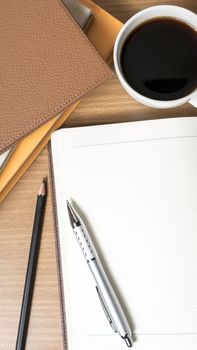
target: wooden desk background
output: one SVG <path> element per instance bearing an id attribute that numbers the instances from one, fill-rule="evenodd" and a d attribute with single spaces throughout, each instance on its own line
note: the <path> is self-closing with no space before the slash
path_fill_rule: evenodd
<path id="1" fill-rule="evenodd" d="M 0 350 L 15 350 L 15 345 L 20 309 L 23 288 L 34 214 L 34 210 L 37 190 L 42 177 L 48 174 L 48 161 L 47 150 L 45 149 L 0 207 Z M 27 350 L 62 350 L 62 339 L 56 266 L 55 250 L 51 203 L 50 193 L 49 193 L 44 227 L 35 289 L 27 344 Z M 86 97 L 68 120 L 67 125 L 74 126 L 115 122 L 120 122 L 174 116 L 192 116 L 197 115 L 196 110 L 188 104 L 181 107 L 169 110 L 156 110 L 141 105 L 128 96 L 121 87 L 115 75 L 110 81 L 95 90 Z M 152 5 L 167 4 L 179 5 L 197 12 L 197 0 L 96 0 L 96 3 L 124 22 L 131 16 L 140 10 Z"/>

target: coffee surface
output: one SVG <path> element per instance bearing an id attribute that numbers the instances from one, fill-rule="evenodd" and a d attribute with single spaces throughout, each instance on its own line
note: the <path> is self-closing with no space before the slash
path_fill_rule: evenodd
<path id="1" fill-rule="evenodd" d="M 187 95 L 197 88 L 197 32 L 188 25 L 181 21 L 163 17 L 146 22 L 135 29 L 126 40 L 123 46 L 121 54 L 121 65 L 124 77 L 130 86 L 139 93 L 147 97 L 158 100 L 171 100 L 178 99 Z"/>

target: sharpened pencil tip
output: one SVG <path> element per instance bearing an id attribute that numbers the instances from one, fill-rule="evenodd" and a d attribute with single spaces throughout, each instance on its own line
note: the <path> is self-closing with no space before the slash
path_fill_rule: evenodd
<path id="1" fill-rule="evenodd" d="M 46 176 L 44 177 L 43 178 L 42 182 L 44 182 L 46 186 L 47 180 L 47 176 Z"/>
<path id="2" fill-rule="evenodd" d="M 46 189 L 47 183 L 47 177 L 44 177 L 40 186 L 38 193 L 38 195 L 42 195 L 42 196 L 46 195 L 46 193 L 47 187 Z"/>

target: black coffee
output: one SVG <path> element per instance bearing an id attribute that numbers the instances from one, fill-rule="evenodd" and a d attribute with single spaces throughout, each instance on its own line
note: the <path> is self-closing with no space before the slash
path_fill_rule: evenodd
<path id="1" fill-rule="evenodd" d="M 158 100 L 174 100 L 185 96 L 192 92 L 197 86 L 197 33 L 188 25 L 181 21 L 168 18 L 158 18 L 144 23 L 133 31 L 124 43 L 121 55 L 121 65 L 124 76 L 129 85 L 135 90 L 141 94 L 147 97 Z"/>

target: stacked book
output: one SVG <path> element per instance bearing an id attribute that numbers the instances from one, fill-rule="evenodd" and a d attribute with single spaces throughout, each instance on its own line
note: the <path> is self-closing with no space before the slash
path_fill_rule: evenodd
<path id="1" fill-rule="evenodd" d="M 78 105 L 82 97 L 93 88 L 100 84 L 111 76 L 111 71 L 106 64 L 110 65 L 114 41 L 123 24 L 90 0 L 82 0 L 79 4 L 70 0 L 59 1 L 53 0 L 46 5 L 41 0 L 31 1 L 25 7 L 25 0 L 21 0 L 20 3 L 3 5 L 2 11 L 5 15 L 2 24 L 0 41 L 1 47 L 5 48 L 0 54 L 3 74 L 1 83 L 4 88 L 0 103 L 0 187 L 0 203 L 4 200 L 10 191 L 36 158 L 49 141 L 51 133 L 62 126 L 71 113 Z M 3 34 L 3 29 L 10 27 L 9 37 Z M 14 20 L 15 28 L 10 24 Z M 32 36 L 29 41 L 29 35 L 33 32 Z M 31 13 L 31 20 L 28 18 Z M 23 33 L 22 38 L 18 37 Z"/>

